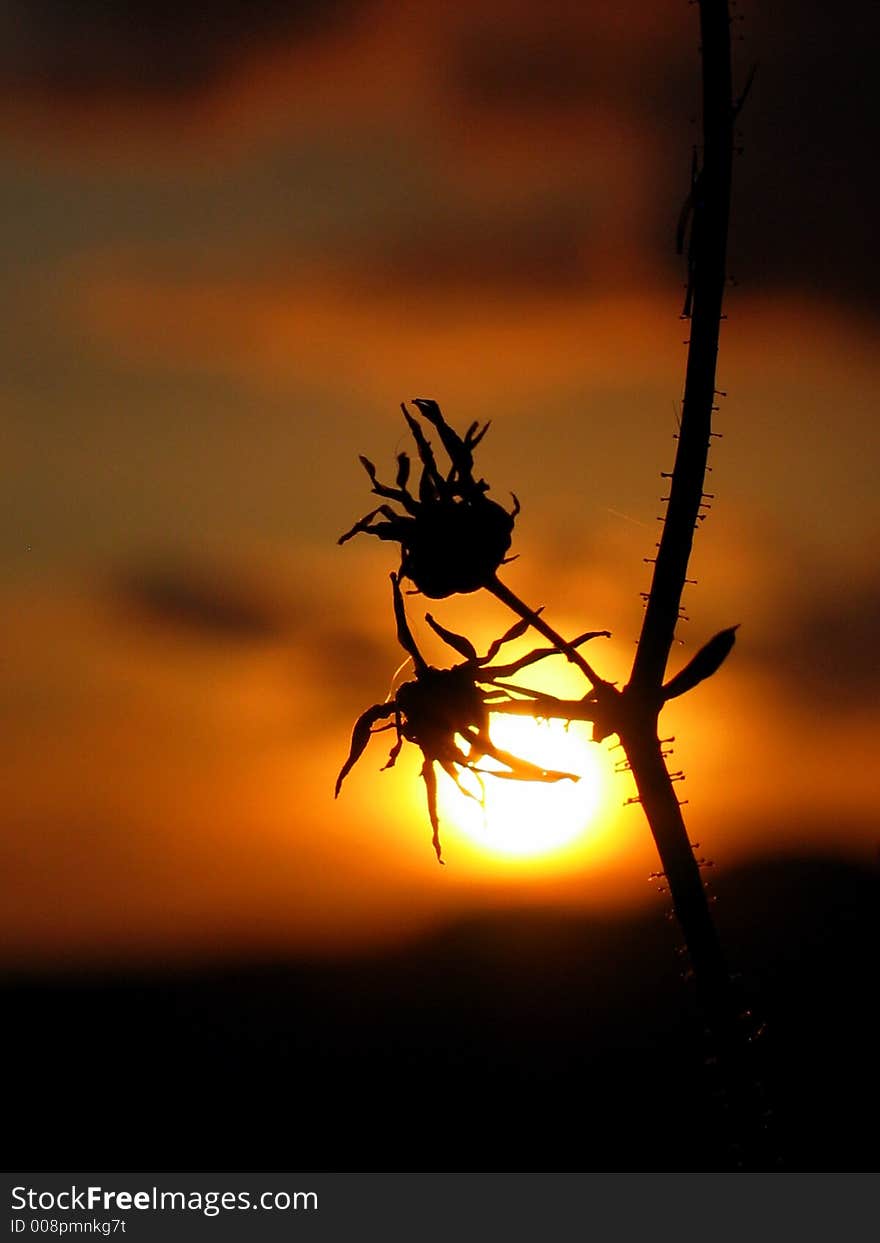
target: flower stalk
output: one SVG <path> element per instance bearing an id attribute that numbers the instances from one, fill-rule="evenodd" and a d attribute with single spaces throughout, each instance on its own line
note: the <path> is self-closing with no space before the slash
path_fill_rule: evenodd
<path id="1" fill-rule="evenodd" d="M 558 651 L 579 668 L 599 696 L 607 696 L 609 692 L 615 694 L 612 685 L 600 677 L 579 651 L 550 626 L 541 614 L 528 606 L 498 578 L 497 574 L 493 574 L 486 582 L 486 588 L 501 602 L 551 642 Z"/>
<path id="2" fill-rule="evenodd" d="M 692 230 L 689 264 L 690 335 L 681 422 L 667 510 L 631 677 L 622 695 L 626 711 L 619 732 L 659 854 L 686 942 L 701 999 L 715 1029 L 726 1031 L 733 1018 L 729 975 L 676 794 L 661 752 L 656 718 L 663 699 L 662 685 L 678 619 L 692 545 L 701 510 L 716 394 L 716 366 L 724 290 L 732 166 L 734 105 L 732 96 L 729 6 L 726 0 L 699 0 L 702 71 L 703 160 L 692 187 Z"/>

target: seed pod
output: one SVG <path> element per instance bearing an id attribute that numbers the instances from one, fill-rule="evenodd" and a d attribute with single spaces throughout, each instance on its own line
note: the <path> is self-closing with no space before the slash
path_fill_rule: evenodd
<path id="1" fill-rule="evenodd" d="M 514 519 L 502 506 L 481 494 L 467 499 L 455 499 L 424 506 L 413 525 L 407 531 L 408 542 L 403 543 L 401 571 L 427 598 L 440 599 L 459 593 L 465 594 L 478 590 L 489 582 L 510 548 Z"/>
<path id="2" fill-rule="evenodd" d="M 401 545 L 400 573 L 428 598 L 441 599 L 457 593 L 469 593 L 492 584 L 496 572 L 508 554 L 519 504 L 515 497 L 511 512 L 485 495 L 490 485 L 474 476 L 474 451 L 490 426 L 472 423 L 462 437 L 445 420 L 436 402 L 426 399 L 413 400 L 420 416 L 436 431 L 450 464 L 441 470 L 432 447 L 418 419 L 403 404 L 403 413 L 414 439 L 421 468 L 416 496 L 408 488 L 411 461 L 407 453 L 399 453 L 395 486 L 380 483 L 374 463 L 362 455 L 360 460 L 370 479 L 373 493 L 402 507 L 403 513 L 383 503 L 353 526 L 338 542 L 343 543 L 359 532 Z"/>

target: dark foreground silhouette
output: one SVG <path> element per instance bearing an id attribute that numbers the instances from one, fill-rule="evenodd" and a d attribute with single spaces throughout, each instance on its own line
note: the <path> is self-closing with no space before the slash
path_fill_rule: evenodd
<path id="1" fill-rule="evenodd" d="M 326 963 L 296 962 L 125 974 L 7 977 L 4 987 L 7 1098 L 4 1159 L 7 1169 L 199 1170 L 678 1171 L 733 1168 L 709 1067 L 703 1064 L 701 1021 L 674 950 L 676 930 L 657 910 L 656 916 L 614 921 L 541 912 L 493 914 L 459 923 L 393 952 Z M 788 859 L 728 871 L 718 879 L 718 920 L 735 965 L 743 969 L 750 1002 L 769 1025 L 758 1044 L 775 1111 L 774 1141 L 788 1170 L 877 1170 L 880 1024 L 875 1013 L 880 871 L 829 859 Z M 671 1083 L 681 1086 L 674 1112 L 667 1097 Z"/>

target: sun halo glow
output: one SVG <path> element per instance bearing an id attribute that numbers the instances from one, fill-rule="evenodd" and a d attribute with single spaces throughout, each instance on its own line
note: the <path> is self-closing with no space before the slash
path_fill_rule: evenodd
<path id="1" fill-rule="evenodd" d="M 488 759 L 479 765 L 488 771 L 482 776 L 482 790 L 475 774 L 466 773 L 461 783 L 474 797 L 464 795 L 445 774 L 440 774 L 439 795 L 441 822 L 451 823 L 476 846 L 494 855 L 525 859 L 551 855 L 571 846 L 591 832 L 604 792 L 603 772 L 598 748 L 588 740 L 587 726 L 555 720 L 537 721 L 527 716 L 495 714 L 490 717 L 490 736 L 497 747 L 545 768 L 577 774 L 579 780 L 564 779 L 556 782 L 511 780 L 491 775 L 494 764 Z"/>

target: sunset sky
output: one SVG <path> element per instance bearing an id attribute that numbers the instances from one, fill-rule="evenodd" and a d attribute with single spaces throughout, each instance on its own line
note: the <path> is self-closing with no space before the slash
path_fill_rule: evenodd
<path id="1" fill-rule="evenodd" d="M 565 849 L 534 858 L 500 856 L 473 842 L 444 798 L 445 869 L 436 866 L 413 747 L 385 774 L 388 734 L 375 739 L 334 803 L 333 787 L 356 715 L 384 697 L 402 656 L 394 635 L 388 578 L 395 550 L 362 537 L 339 549 L 336 538 L 372 506 L 361 452 L 387 477 L 407 440 L 399 400 L 433 396 L 456 426 L 493 419 L 477 461 L 497 500 L 521 500 L 508 583 L 566 634 L 607 627 L 589 652 L 604 677 L 626 680 L 674 448 L 687 336 L 675 227 L 688 182 L 699 90 L 696 10 L 684 3 L 485 0 L 420 6 L 393 0 L 213 3 L 6 0 L 0 8 L 0 123 L 3 470 L 0 944 L 6 965 L 334 950 L 405 938 L 456 913 L 525 904 L 618 908 L 659 901 L 646 875 L 659 865 L 629 777 L 612 772 L 619 753 L 593 747 L 595 817 Z M 717 497 L 697 539 L 675 666 L 721 627 L 741 623 L 736 650 L 718 677 L 666 710 L 691 835 L 719 868 L 747 856 L 818 849 L 868 859 L 878 852 L 878 626 L 880 622 L 876 266 L 877 6 L 746 2 L 735 48 L 738 82 L 758 62 L 735 167 L 730 290 L 718 372 L 722 401 L 708 490 Z M 429 606 L 483 648 L 510 623 L 499 604 L 474 595 Z M 425 601 L 409 598 L 411 621 L 431 660 L 449 657 L 423 621 Z M 550 661 L 546 684 L 582 694 L 576 678 Z"/>

